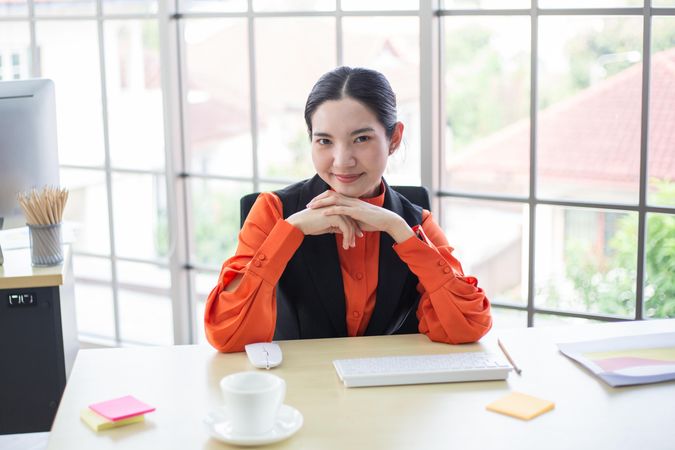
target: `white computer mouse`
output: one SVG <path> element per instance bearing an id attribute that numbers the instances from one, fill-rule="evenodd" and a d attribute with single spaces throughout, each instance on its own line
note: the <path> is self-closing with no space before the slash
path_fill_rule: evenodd
<path id="1" fill-rule="evenodd" d="M 282 361 L 282 352 L 278 344 L 271 342 L 262 342 L 258 343 L 254 343 L 245 345 L 245 349 L 249 360 L 254 367 L 269 369 L 280 365 Z"/>

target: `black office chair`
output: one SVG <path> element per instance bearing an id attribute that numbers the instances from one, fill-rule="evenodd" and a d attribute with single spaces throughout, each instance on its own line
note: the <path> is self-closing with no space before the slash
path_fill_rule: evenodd
<path id="1" fill-rule="evenodd" d="M 421 207 L 427 210 L 430 210 L 430 199 L 428 190 L 422 186 L 389 186 L 398 192 L 406 198 L 412 203 Z M 258 192 L 245 195 L 240 199 L 240 227 L 242 227 L 249 212 L 259 194 Z"/>

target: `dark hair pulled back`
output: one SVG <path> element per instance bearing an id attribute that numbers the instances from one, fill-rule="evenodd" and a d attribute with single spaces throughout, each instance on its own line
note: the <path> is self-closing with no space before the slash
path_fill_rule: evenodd
<path id="1" fill-rule="evenodd" d="M 308 97 L 305 108 L 305 118 L 310 139 L 312 138 L 312 117 L 317 108 L 326 101 L 337 100 L 347 97 L 351 98 L 361 103 L 375 114 L 379 122 L 385 129 L 387 138 L 391 138 L 397 121 L 396 106 L 396 97 L 386 77 L 375 70 L 343 66 L 335 69 L 323 75 L 314 86 Z"/>

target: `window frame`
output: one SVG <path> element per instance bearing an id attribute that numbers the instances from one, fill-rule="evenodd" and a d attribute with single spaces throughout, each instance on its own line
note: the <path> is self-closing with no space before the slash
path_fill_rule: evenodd
<path id="1" fill-rule="evenodd" d="M 651 7 L 652 0 L 645 0 L 645 7 L 544 9 L 538 7 L 538 0 L 532 0 L 530 8 L 512 9 L 443 9 L 440 0 L 420 0 L 418 10 L 344 11 L 339 0 L 334 11 L 308 11 L 262 12 L 253 10 L 253 0 L 247 0 L 247 10 L 240 12 L 182 12 L 180 0 L 157 1 L 157 13 L 108 14 L 104 12 L 104 0 L 95 0 L 95 14 L 36 16 L 34 0 L 27 0 L 27 13 L 0 18 L 0 24 L 7 22 L 28 23 L 30 38 L 30 57 L 26 69 L 33 78 L 41 75 L 35 28 L 37 22 L 67 20 L 90 20 L 96 22 L 99 53 L 99 68 L 102 98 L 101 118 L 103 125 L 105 157 L 103 166 L 61 165 L 66 169 L 82 169 L 99 171 L 105 175 L 110 241 L 110 254 L 75 253 L 79 255 L 105 259 L 111 262 L 110 284 L 112 288 L 115 331 L 113 338 L 81 335 L 82 339 L 113 345 L 137 344 L 121 340 L 118 292 L 120 285 L 117 269 L 117 261 L 148 263 L 170 270 L 174 344 L 186 344 L 200 342 L 197 312 L 198 303 L 195 277 L 198 272 L 218 275 L 218 268 L 198 264 L 191 260 L 192 232 L 190 181 L 195 179 L 220 180 L 252 183 L 255 192 L 264 184 L 290 183 L 296 180 L 260 177 L 258 165 L 258 141 L 255 30 L 256 18 L 311 17 L 330 17 L 336 20 L 336 60 L 338 65 L 343 64 L 343 39 L 342 18 L 347 17 L 415 17 L 419 18 L 420 66 L 420 117 L 421 181 L 433 193 L 432 210 L 441 212 L 441 199 L 450 197 L 480 201 L 510 202 L 527 205 L 529 209 L 528 236 L 527 305 L 493 302 L 493 307 L 527 312 L 527 326 L 533 326 L 537 314 L 605 321 L 628 320 L 618 317 L 543 308 L 535 306 L 535 256 L 536 208 L 541 205 L 609 210 L 631 211 L 638 213 L 637 269 L 635 321 L 643 318 L 647 213 L 675 214 L 675 207 L 650 206 L 647 202 L 648 187 L 647 172 L 652 18 L 658 16 L 675 16 L 675 7 Z M 587 16 L 594 15 L 643 17 L 642 82 L 639 196 L 638 205 L 558 200 L 538 197 L 536 187 L 538 75 L 537 70 L 539 17 L 568 15 Z M 443 63 L 443 18 L 449 16 L 517 16 L 530 18 L 530 157 L 529 191 L 527 196 L 507 196 L 445 190 L 441 189 L 444 110 Z M 252 140 L 253 173 L 251 177 L 222 176 L 193 173 L 188 170 L 185 138 L 186 70 L 183 59 L 184 52 L 183 33 L 186 20 L 229 17 L 246 19 L 248 24 L 248 40 L 250 95 L 250 121 Z M 111 166 L 106 82 L 104 28 L 106 20 L 158 20 L 164 120 L 165 168 L 161 171 L 120 169 Z M 124 172 L 165 177 L 171 252 L 166 261 L 160 261 L 121 257 L 116 253 L 112 194 L 114 175 Z M 6 58 L 4 66 L 12 66 Z"/>

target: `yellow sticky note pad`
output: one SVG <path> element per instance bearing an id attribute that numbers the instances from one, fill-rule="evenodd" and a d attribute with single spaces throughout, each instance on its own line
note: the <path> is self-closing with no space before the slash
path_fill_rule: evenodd
<path id="1" fill-rule="evenodd" d="M 139 415 L 116 421 L 109 420 L 99 415 L 90 409 L 86 408 L 81 410 L 80 417 L 82 421 L 95 431 L 99 431 L 118 427 L 139 422 L 143 422 L 145 417 L 144 415 Z"/>
<path id="2" fill-rule="evenodd" d="M 508 415 L 525 420 L 529 420 L 537 416 L 553 409 L 555 405 L 553 402 L 517 392 L 512 393 L 487 405 L 488 410 Z"/>

